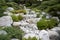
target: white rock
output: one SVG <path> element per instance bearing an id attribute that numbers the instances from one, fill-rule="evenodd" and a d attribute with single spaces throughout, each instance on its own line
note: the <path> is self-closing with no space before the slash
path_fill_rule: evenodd
<path id="1" fill-rule="evenodd" d="M 9 7 L 5 10 L 9 11 L 13 11 L 14 9 L 15 8 Z"/>
<path id="2" fill-rule="evenodd" d="M 54 31 L 48 30 L 50 40 L 59 40 L 59 36 L 58 32 Z"/>
<path id="3" fill-rule="evenodd" d="M 50 30 L 54 31 L 58 31 L 59 30 L 60 32 L 60 27 L 55 27 Z"/>
<path id="4" fill-rule="evenodd" d="M 28 24 L 31 26 L 28 26 L 34 29 L 38 29 L 36 25 L 34 24 Z"/>
<path id="5" fill-rule="evenodd" d="M 39 30 L 34 30 L 36 34 L 39 34 Z"/>
<path id="6" fill-rule="evenodd" d="M 39 34 L 39 35 L 41 39 L 42 40 L 50 40 L 49 37 L 49 35 L 47 31 L 45 30 L 41 30 Z"/>
<path id="7" fill-rule="evenodd" d="M 10 40 L 20 40 L 15 38 L 13 39 Z"/>
<path id="8" fill-rule="evenodd" d="M 20 25 L 24 26 L 30 24 L 24 21 L 22 21 L 21 20 Z"/>
<path id="9" fill-rule="evenodd" d="M 45 15 L 47 13 L 43 12 L 42 11 L 42 15 Z"/>
<path id="10" fill-rule="evenodd" d="M 2 16 L 4 17 L 0 17 L 0 26 L 11 26 L 12 22 L 13 22 L 11 17 L 9 16 Z"/>
<path id="11" fill-rule="evenodd" d="M 13 22 L 13 26 L 19 26 L 20 24 L 20 22 Z"/>
<path id="12" fill-rule="evenodd" d="M 3 30 L 0 30 L 0 35 L 7 35 L 7 32 Z"/>
<path id="13" fill-rule="evenodd" d="M 59 34 L 55 31 L 48 30 L 48 31 L 49 36 L 56 35 L 54 36 L 59 36 Z"/>
<path id="14" fill-rule="evenodd" d="M 29 30 L 25 28 L 20 26 L 20 27 L 25 33 L 29 33 L 30 31 Z"/>
<path id="15" fill-rule="evenodd" d="M 46 19 L 49 19 L 50 17 L 51 16 L 46 16 Z"/>
<path id="16" fill-rule="evenodd" d="M 36 37 L 38 39 L 39 39 L 38 35 L 31 33 L 27 33 L 29 34 L 25 34 L 24 37 L 24 38 L 28 39 L 30 36 L 31 38 Z"/>
<path id="17" fill-rule="evenodd" d="M 57 17 L 52 17 L 52 18 L 57 20 L 59 23 L 59 18 Z"/>
<path id="18" fill-rule="evenodd" d="M 5 12 L 4 13 L 4 14 L 11 15 L 13 15 L 11 12 L 7 11 Z"/>

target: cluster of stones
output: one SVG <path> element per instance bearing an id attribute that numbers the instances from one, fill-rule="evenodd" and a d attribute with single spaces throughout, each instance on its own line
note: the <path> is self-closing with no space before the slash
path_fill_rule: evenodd
<path id="1" fill-rule="evenodd" d="M 10 15 L 12 15 L 11 11 L 10 13 L 9 11 L 15 10 L 14 9 L 10 7 L 8 8 L 7 8 L 6 12 L 3 13 L 8 15 L 6 16 L 0 17 L 0 26 L 8 26 L 8 27 L 14 25 L 12 26 L 17 26 L 21 28 L 25 33 L 24 38 L 33 37 L 35 37 L 39 40 L 40 37 L 41 39 L 42 40 L 60 40 L 59 36 L 60 38 L 60 27 L 57 27 L 53 28 L 50 30 L 38 30 L 36 23 L 41 19 L 43 18 L 41 17 L 46 13 L 42 12 L 42 15 L 41 14 L 39 18 L 36 17 L 38 13 L 35 13 L 37 12 L 30 10 L 32 9 L 27 9 L 25 8 L 27 14 L 23 15 L 25 14 L 20 14 L 21 15 L 24 17 L 23 20 L 22 20 L 18 22 L 13 22 L 13 21 Z M 5 33 L 3 34 L 7 34 L 4 30 L 0 30 L 0 34 Z M 46 18 L 49 18 L 51 16 L 47 17 L 49 16 L 47 14 Z M 56 17 L 53 18 L 55 18 L 59 21 Z M 18 15 L 19 15 L 19 14 L 15 14 Z M 58 25 L 59 26 L 60 26 L 60 24 Z M 14 40 L 16 39 L 11 39 Z M 16 40 L 18 40 L 17 38 Z M 12 24 L 13 25 L 11 25 L 11 24 Z"/>

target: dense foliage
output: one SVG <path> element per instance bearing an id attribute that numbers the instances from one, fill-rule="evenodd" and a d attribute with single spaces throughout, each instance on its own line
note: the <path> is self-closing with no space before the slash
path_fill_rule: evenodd
<path id="1" fill-rule="evenodd" d="M 6 4 L 5 0 L 0 0 L 0 17 L 5 15 L 3 13 L 7 7 Z"/>
<path id="2" fill-rule="evenodd" d="M 17 16 L 14 14 L 11 16 L 13 21 L 16 22 L 17 22 L 23 19 L 24 18 L 20 15 Z"/>
<path id="3" fill-rule="evenodd" d="M 22 40 L 22 37 L 24 33 L 22 30 L 15 27 L 8 27 L 2 28 L 2 26 L 0 30 L 3 30 L 7 32 L 7 34 L 5 35 L 1 34 L 3 35 L 0 35 L 0 40 L 12 40 L 10 39 L 15 38 L 21 40 Z"/>
<path id="4" fill-rule="evenodd" d="M 46 28 L 50 29 L 54 27 L 58 24 L 58 21 L 54 19 L 43 19 L 37 22 L 37 26 L 39 30 L 44 29 L 48 29 Z"/>
<path id="5" fill-rule="evenodd" d="M 60 12 L 60 0 L 46 0 L 48 1 L 43 1 L 39 7 L 40 9 L 52 15 L 52 16 L 56 16 L 60 18 L 60 14 L 56 13 L 59 12 Z"/>

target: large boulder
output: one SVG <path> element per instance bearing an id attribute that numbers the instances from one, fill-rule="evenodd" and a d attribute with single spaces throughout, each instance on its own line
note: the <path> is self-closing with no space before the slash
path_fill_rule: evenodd
<path id="1" fill-rule="evenodd" d="M 11 17 L 9 16 L 2 16 L 4 17 L 0 17 L 0 26 L 11 26 L 11 25 L 13 22 Z"/>
<path id="2" fill-rule="evenodd" d="M 55 27 L 50 30 L 57 32 L 59 34 L 57 38 L 59 40 L 60 40 L 60 27 Z M 56 33 L 56 35 L 57 35 L 57 34 Z"/>
<path id="3" fill-rule="evenodd" d="M 50 30 L 54 31 L 58 31 L 59 30 L 60 32 L 60 27 L 55 27 Z"/>
<path id="4" fill-rule="evenodd" d="M 44 30 L 41 30 L 39 34 L 40 39 L 43 40 L 50 40 L 49 37 L 48 31 Z"/>
<path id="5" fill-rule="evenodd" d="M 50 40 L 59 40 L 59 34 L 55 31 L 48 30 Z"/>

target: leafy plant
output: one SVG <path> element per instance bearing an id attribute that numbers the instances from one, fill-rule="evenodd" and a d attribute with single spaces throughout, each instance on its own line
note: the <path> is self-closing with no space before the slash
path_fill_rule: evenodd
<path id="1" fill-rule="evenodd" d="M 10 37 L 10 38 L 14 38 L 21 39 L 24 32 L 20 29 L 13 27 L 7 27 L 2 30 L 5 30 L 7 32 Z"/>
<path id="2" fill-rule="evenodd" d="M 44 11 L 52 15 L 52 16 L 56 16 L 60 18 L 60 14 L 56 13 L 59 11 L 60 13 L 60 0 L 47 0 L 40 3 L 42 4 L 37 8 L 39 8 Z"/>
<path id="3" fill-rule="evenodd" d="M 18 19 L 21 20 L 24 18 L 20 15 L 18 15 Z"/>
<path id="4" fill-rule="evenodd" d="M 4 0 L 0 0 L 0 17 L 4 16 L 5 14 L 2 13 L 7 9 L 5 8 L 9 7 L 6 5 L 6 1 Z"/>
<path id="5" fill-rule="evenodd" d="M 22 9 L 24 10 L 16 10 L 12 11 L 12 13 L 17 14 L 18 13 L 22 13 L 26 14 L 26 10 Z"/>
<path id="6" fill-rule="evenodd" d="M 39 30 L 43 29 L 47 29 L 47 28 L 51 29 L 52 28 L 58 24 L 57 20 L 53 19 L 43 19 L 37 22 L 37 26 Z"/>
<path id="7" fill-rule="evenodd" d="M 16 16 L 14 13 L 11 17 L 12 17 L 13 21 L 17 22 L 22 20 L 24 18 L 20 15 Z"/>
<path id="8" fill-rule="evenodd" d="M 17 3 L 13 2 L 8 2 L 6 3 L 8 7 L 12 7 L 16 10 L 21 9 L 21 8 Z"/>
<path id="9" fill-rule="evenodd" d="M 10 16 L 12 17 L 13 21 L 18 22 L 19 20 L 17 16 L 15 15 Z"/>

